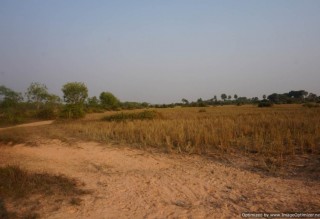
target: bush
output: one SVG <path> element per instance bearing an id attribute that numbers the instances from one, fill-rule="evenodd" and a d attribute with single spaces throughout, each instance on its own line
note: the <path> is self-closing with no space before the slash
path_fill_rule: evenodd
<path id="1" fill-rule="evenodd" d="M 159 113 L 155 111 L 146 110 L 142 112 L 132 113 L 119 113 L 112 115 L 104 117 L 103 120 L 108 121 L 117 121 L 117 122 L 129 120 L 149 120 L 161 117 Z"/>
<path id="2" fill-rule="evenodd" d="M 314 103 L 306 103 L 302 105 L 303 107 L 314 108 L 320 107 L 320 104 Z"/>
<path id="3" fill-rule="evenodd" d="M 259 101 L 258 107 L 272 107 L 273 105 L 271 102 L 267 101 L 261 101 L 260 103 Z"/>
<path id="4" fill-rule="evenodd" d="M 206 112 L 206 109 L 201 109 L 197 112 L 202 113 Z"/>
<path id="5" fill-rule="evenodd" d="M 44 108 L 40 110 L 37 113 L 37 118 L 42 119 L 55 119 L 57 116 L 57 114 L 53 108 Z"/>
<path id="6" fill-rule="evenodd" d="M 60 114 L 61 119 L 62 118 L 69 119 L 74 119 L 83 118 L 85 116 L 85 112 L 83 107 L 82 105 L 74 104 L 68 104 L 66 105 L 65 105 Z"/>

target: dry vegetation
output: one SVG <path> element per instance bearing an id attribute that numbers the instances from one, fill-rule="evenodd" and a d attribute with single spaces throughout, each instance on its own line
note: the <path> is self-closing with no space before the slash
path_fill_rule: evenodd
<path id="1" fill-rule="evenodd" d="M 193 154 L 210 155 L 201 158 L 205 164 L 207 160 L 211 161 L 220 157 L 225 169 L 230 163 L 231 169 L 236 166 L 235 173 L 249 170 L 255 174 L 261 170 L 265 173 L 272 174 L 281 169 L 285 169 L 289 172 L 293 171 L 294 175 L 286 174 L 281 176 L 294 176 L 293 183 L 300 179 L 304 183 L 308 180 L 312 185 L 313 179 L 316 186 L 319 179 L 320 131 L 320 108 L 316 107 L 309 108 L 298 105 L 276 105 L 271 108 L 259 108 L 255 106 L 244 105 L 246 106 L 228 106 L 193 108 L 182 108 L 142 110 L 88 114 L 85 119 L 73 120 L 59 120 L 50 125 L 35 127 L 9 129 L 0 131 L 0 145 L 12 145 L 23 143 L 20 147 L 32 148 L 31 157 L 36 156 L 37 147 L 28 147 L 39 145 L 42 150 L 49 150 L 52 145 L 52 139 L 59 139 L 61 143 L 59 151 L 63 148 L 70 153 L 66 159 L 71 159 L 71 154 L 78 153 L 83 153 L 79 159 L 77 154 L 73 158 L 83 161 L 89 156 L 88 160 L 99 159 L 104 162 L 113 158 L 112 150 L 104 151 L 105 147 L 98 147 L 94 148 L 88 144 L 87 140 L 107 143 L 110 147 L 110 143 L 147 149 L 151 148 L 160 151 L 182 153 L 184 158 L 193 159 L 200 159 L 200 156 L 187 156 Z M 27 218 L 37 218 L 37 206 L 51 194 L 55 194 L 53 202 L 47 201 L 45 205 L 81 205 L 81 201 L 78 197 L 85 192 L 78 188 L 75 181 L 62 176 L 28 172 L 14 166 L 0 167 L 0 218 L 13 218 L 21 215 Z M 8 213 L 4 203 L 20 203 L 23 199 L 28 207 L 19 208 L 27 210 L 14 213 L 11 209 Z M 40 194 L 37 204 L 30 204 L 29 196 Z M 102 171 L 107 181 L 113 173 L 109 168 L 107 173 Z M 80 150 L 78 150 L 76 141 L 85 140 Z M 219 168 L 212 170 L 211 165 L 204 174 L 214 173 Z M 101 171 L 101 166 L 92 163 L 95 171 Z M 119 178 L 120 182 L 127 176 L 128 172 L 123 172 L 123 175 Z M 315 205 L 309 209 L 316 209 L 319 201 L 315 199 Z M 310 199 L 303 202 L 304 207 L 310 204 Z M 86 154 L 92 150 L 97 150 L 95 155 Z M 69 200 L 66 202 L 57 202 L 54 200 Z M 194 162 L 185 169 L 193 168 Z M 137 162 L 137 155 L 131 161 Z M 116 185 L 110 178 L 110 185 Z M 154 153 L 165 157 L 164 153 Z M 256 204 L 253 200 L 248 206 Z M 227 176 L 233 176 L 224 170 Z M 39 148 L 38 155 L 43 155 Z M 131 159 L 129 156 L 120 160 Z M 173 153 L 169 156 L 180 156 Z M 224 195 L 220 203 L 225 201 Z M 213 177 L 211 175 L 204 183 Z M 176 180 L 169 177 L 171 182 Z M 242 202 L 239 206 L 246 206 Z M 122 148 L 118 155 L 123 153 Z M 176 206 L 181 207 L 178 201 Z M 219 177 L 221 172 L 214 177 Z M 288 206 L 283 205 L 283 210 Z M 176 176 L 173 170 L 172 176 Z M 244 190 L 240 189 L 242 195 Z M 18 202 L 9 200 L 19 200 Z M 249 191 L 248 196 L 252 195 Z M 297 209 L 301 208 L 300 204 Z M 110 153 L 109 157 L 105 157 Z M 266 168 L 262 168 L 264 164 Z"/>
<path id="2" fill-rule="evenodd" d="M 64 130 L 71 135 L 85 139 L 107 142 L 125 143 L 135 145 L 141 147 L 153 147 L 173 151 L 192 153 L 204 154 L 215 151 L 253 153 L 275 158 L 281 162 L 286 155 L 305 154 L 312 154 L 319 153 L 320 143 L 320 108 L 305 108 L 298 105 L 282 105 L 271 108 L 259 108 L 251 106 L 244 106 L 238 107 L 234 106 L 212 107 L 207 107 L 199 113 L 199 108 L 189 108 L 157 109 L 157 113 L 162 115 L 152 120 L 146 120 L 142 119 L 138 120 L 109 121 L 101 120 L 107 114 L 99 114 L 89 115 L 86 119 L 73 122 L 58 123 L 57 127 Z M 109 118 L 114 118 L 113 113 L 108 112 Z"/>
<path id="3" fill-rule="evenodd" d="M 32 198 L 33 200 L 35 196 L 39 196 L 38 199 L 43 201 L 43 197 L 48 197 L 54 195 L 63 199 L 70 199 L 70 204 L 73 204 L 74 200 L 82 200 L 77 197 L 88 192 L 78 188 L 79 184 L 76 180 L 68 178 L 62 175 L 52 175 L 44 172 L 40 173 L 33 173 L 20 168 L 19 166 L 13 166 L 9 165 L 4 167 L 0 167 L 0 218 L 38 218 L 37 210 L 40 206 L 36 198 L 33 202 L 28 199 Z M 1 198 L 15 204 L 15 209 L 26 209 L 19 212 L 8 212 L 2 202 Z M 24 205 L 23 200 L 29 200 Z"/>

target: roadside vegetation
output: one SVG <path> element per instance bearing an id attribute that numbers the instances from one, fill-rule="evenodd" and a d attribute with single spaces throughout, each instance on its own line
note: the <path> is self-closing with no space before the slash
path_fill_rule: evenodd
<path id="1" fill-rule="evenodd" d="M 274 93 L 270 95 L 263 95 L 261 100 L 257 97 L 249 98 L 236 95 L 228 95 L 224 93 L 220 95 L 220 100 L 215 94 L 212 99 L 204 100 L 200 98 L 196 101 L 189 101 L 184 98 L 179 103 L 163 104 L 150 104 L 145 102 L 141 103 L 135 102 L 121 102 L 115 95 L 110 92 L 106 91 L 101 92 L 99 96 L 88 97 L 88 87 L 83 82 L 68 82 L 62 86 L 63 98 L 49 92 L 45 84 L 34 82 L 29 86 L 24 94 L 15 91 L 5 86 L 0 86 L 0 127 L 40 120 L 57 119 L 80 119 L 89 113 L 102 113 L 106 111 L 132 110 L 137 109 L 160 108 L 189 107 L 201 107 L 214 106 L 233 105 L 240 106 L 249 104 L 260 107 L 271 107 L 280 104 L 302 104 L 309 108 L 317 108 L 320 104 L 320 97 L 315 94 L 303 90 L 295 91 L 291 91 L 287 93 L 281 94 Z"/>

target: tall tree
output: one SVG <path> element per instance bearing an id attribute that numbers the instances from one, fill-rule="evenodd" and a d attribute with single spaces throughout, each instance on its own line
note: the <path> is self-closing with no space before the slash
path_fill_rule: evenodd
<path id="1" fill-rule="evenodd" d="M 186 99 L 184 97 L 181 101 L 186 105 L 190 104 L 188 103 L 190 102 Z"/>
<path id="2" fill-rule="evenodd" d="M 227 95 L 224 93 L 222 94 L 221 95 L 221 99 L 223 99 L 225 101 L 227 99 Z"/>
<path id="3" fill-rule="evenodd" d="M 65 102 L 69 104 L 80 104 L 82 105 L 87 97 L 88 97 L 88 90 L 85 84 L 81 82 L 71 82 L 64 85 L 63 84 L 62 91 L 64 95 L 63 97 Z"/>
<path id="4" fill-rule="evenodd" d="M 236 94 L 234 94 L 234 99 L 237 100 L 238 99 L 238 95 Z"/>
<path id="5" fill-rule="evenodd" d="M 118 107 L 119 107 L 120 103 L 120 102 L 112 93 L 108 92 L 102 92 L 100 95 L 100 101 L 102 106 L 107 109 L 114 109 Z"/>
<path id="6" fill-rule="evenodd" d="M 36 106 L 37 110 L 39 110 L 40 106 L 44 101 L 48 100 L 49 96 L 48 90 L 46 86 L 46 85 L 38 83 L 39 82 L 32 82 L 28 88 L 26 94 L 28 101 L 34 103 Z"/>
<path id="7" fill-rule="evenodd" d="M 10 107 L 15 105 L 24 99 L 23 98 L 21 94 L 21 93 L 16 92 L 2 85 L 1 87 L 0 85 L 0 102 L 3 107 Z"/>

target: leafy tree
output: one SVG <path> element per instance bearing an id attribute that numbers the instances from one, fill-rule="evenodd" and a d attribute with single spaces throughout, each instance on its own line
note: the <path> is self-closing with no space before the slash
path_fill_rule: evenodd
<path id="1" fill-rule="evenodd" d="M 67 104 L 61 112 L 61 116 L 68 119 L 72 118 L 76 119 L 85 116 L 84 105 L 85 100 L 88 96 L 88 90 L 85 84 L 80 82 L 71 82 L 66 84 L 62 86 L 62 91 L 64 94 L 64 100 Z"/>
<path id="2" fill-rule="evenodd" d="M 215 94 L 213 98 L 215 101 L 216 103 L 217 101 L 217 96 Z"/>
<path id="3" fill-rule="evenodd" d="M 301 90 L 297 91 L 290 91 L 288 94 L 289 97 L 292 97 L 297 99 L 301 99 L 308 95 L 308 92 L 304 90 Z"/>
<path id="4" fill-rule="evenodd" d="M 188 103 L 190 102 L 186 99 L 184 97 L 181 101 L 186 105 L 190 104 Z"/>
<path id="5" fill-rule="evenodd" d="M 119 107 L 120 102 L 112 93 L 108 92 L 102 92 L 100 95 L 100 101 L 102 106 L 107 109 L 117 109 L 115 108 Z"/>
<path id="6" fill-rule="evenodd" d="M 231 98 L 231 95 L 228 95 L 228 100 L 231 100 L 232 96 Z"/>
<path id="7" fill-rule="evenodd" d="M 263 97 L 264 101 L 266 99 L 266 95 L 264 93 Z"/>
<path id="8" fill-rule="evenodd" d="M 92 97 L 87 99 L 87 105 L 90 107 L 95 107 L 95 108 L 99 107 L 99 99 L 95 96 Z"/>
<path id="9" fill-rule="evenodd" d="M 16 92 L 2 85 L 1 87 L 0 85 L 0 98 L 1 106 L 4 107 L 10 107 L 15 106 L 15 105 L 23 100 L 21 93 Z"/>
<path id="10" fill-rule="evenodd" d="M 237 100 L 238 99 L 238 95 L 236 94 L 234 94 L 234 99 Z"/>
<path id="11" fill-rule="evenodd" d="M 227 95 L 224 93 L 222 94 L 221 95 L 221 99 L 223 99 L 225 101 L 227 99 Z"/>
<path id="12" fill-rule="evenodd" d="M 318 98 L 316 94 L 310 93 L 309 94 L 307 98 L 307 100 L 312 102 L 316 102 Z"/>
<path id="13" fill-rule="evenodd" d="M 88 97 L 88 90 L 85 84 L 81 82 L 72 82 L 65 84 L 62 88 L 62 93 L 63 91 L 64 95 L 63 97 L 65 102 L 69 104 L 78 104 L 82 105 L 87 97 Z"/>
<path id="14" fill-rule="evenodd" d="M 40 106 L 44 101 L 48 100 L 49 96 L 48 90 L 46 86 L 46 85 L 35 82 L 32 82 L 28 88 L 26 94 L 27 97 L 29 102 L 31 102 L 35 103 L 37 110 L 39 110 Z"/>

